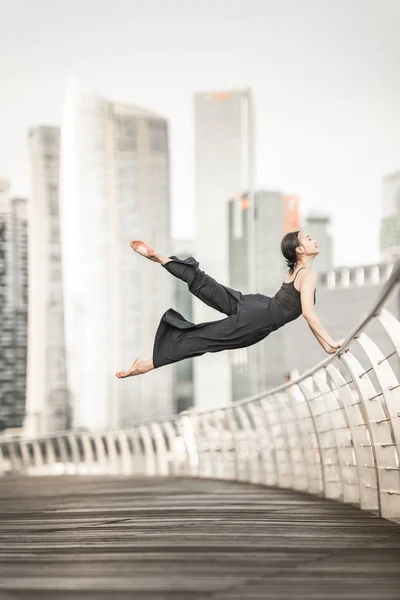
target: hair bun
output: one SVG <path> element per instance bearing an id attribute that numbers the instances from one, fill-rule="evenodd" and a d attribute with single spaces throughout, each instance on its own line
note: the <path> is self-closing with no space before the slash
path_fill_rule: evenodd
<path id="1" fill-rule="evenodd" d="M 297 252 L 297 248 L 300 244 L 298 237 L 299 231 L 294 231 L 286 234 L 283 238 L 281 242 L 281 252 L 286 261 L 288 267 L 292 272 L 296 266 L 299 259 Z"/>

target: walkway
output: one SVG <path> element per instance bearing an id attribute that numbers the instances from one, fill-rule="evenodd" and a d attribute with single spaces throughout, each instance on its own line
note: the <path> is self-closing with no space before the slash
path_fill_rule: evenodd
<path id="1" fill-rule="evenodd" d="M 0 480 L 0 600 L 105 600 L 246 600 L 312 600 L 316 599 L 335 600 L 398 600 L 400 596 L 400 526 L 355 508 L 297 493 L 237 483 L 175 478 L 135 479 L 129 477 L 91 477 L 59 476 L 35 478 L 4 478 Z"/>

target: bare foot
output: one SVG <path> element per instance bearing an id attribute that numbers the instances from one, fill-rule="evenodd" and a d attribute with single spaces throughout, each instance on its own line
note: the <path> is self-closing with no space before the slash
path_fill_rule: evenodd
<path id="1" fill-rule="evenodd" d="M 146 373 L 154 368 L 152 360 L 147 360 L 147 361 L 140 359 L 136 359 L 132 365 L 128 370 L 124 371 L 117 372 L 116 375 L 119 378 L 123 378 L 131 376 L 134 376 Z"/>
<path id="2" fill-rule="evenodd" d="M 153 261 L 158 262 L 158 257 L 154 249 L 143 242 L 143 241 L 139 240 L 135 240 L 130 242 L 130 245 L 134 251 L 143 256 Z"/>

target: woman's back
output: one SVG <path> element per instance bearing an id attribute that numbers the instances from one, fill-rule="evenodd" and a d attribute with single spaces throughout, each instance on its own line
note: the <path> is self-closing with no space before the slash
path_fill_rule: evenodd
<path id="1" fill-rule="evenodd" d="M 302 266 L 297 272 L 293 280 L 288 282 L 284 281 L 281 287 L 274 296 L 275 301 L 277 302 L 283 314 L 284 322 L 287 323 L 297 318 L 302 314 L 301 295 L 300 291 L 295 287 L 295 283 L 298 273 L 302 270 L 307 268 Z M 314 305 L 316 301 L 316 295 L 314 290 Z"/>

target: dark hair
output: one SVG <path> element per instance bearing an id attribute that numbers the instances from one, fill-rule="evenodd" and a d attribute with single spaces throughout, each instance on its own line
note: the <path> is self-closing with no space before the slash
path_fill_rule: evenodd
<path id="1" fill-rule="evenodd" d="M 296 250 L 297 247 L 300 246 L 298 235 L 301 231 L 296 231 L 287 233 L 283 238 L 281 244 L 281 251 L 287 263 L 288 268 L 292 271 L 295 269 L 297 263 L 298 257 Z"/>

